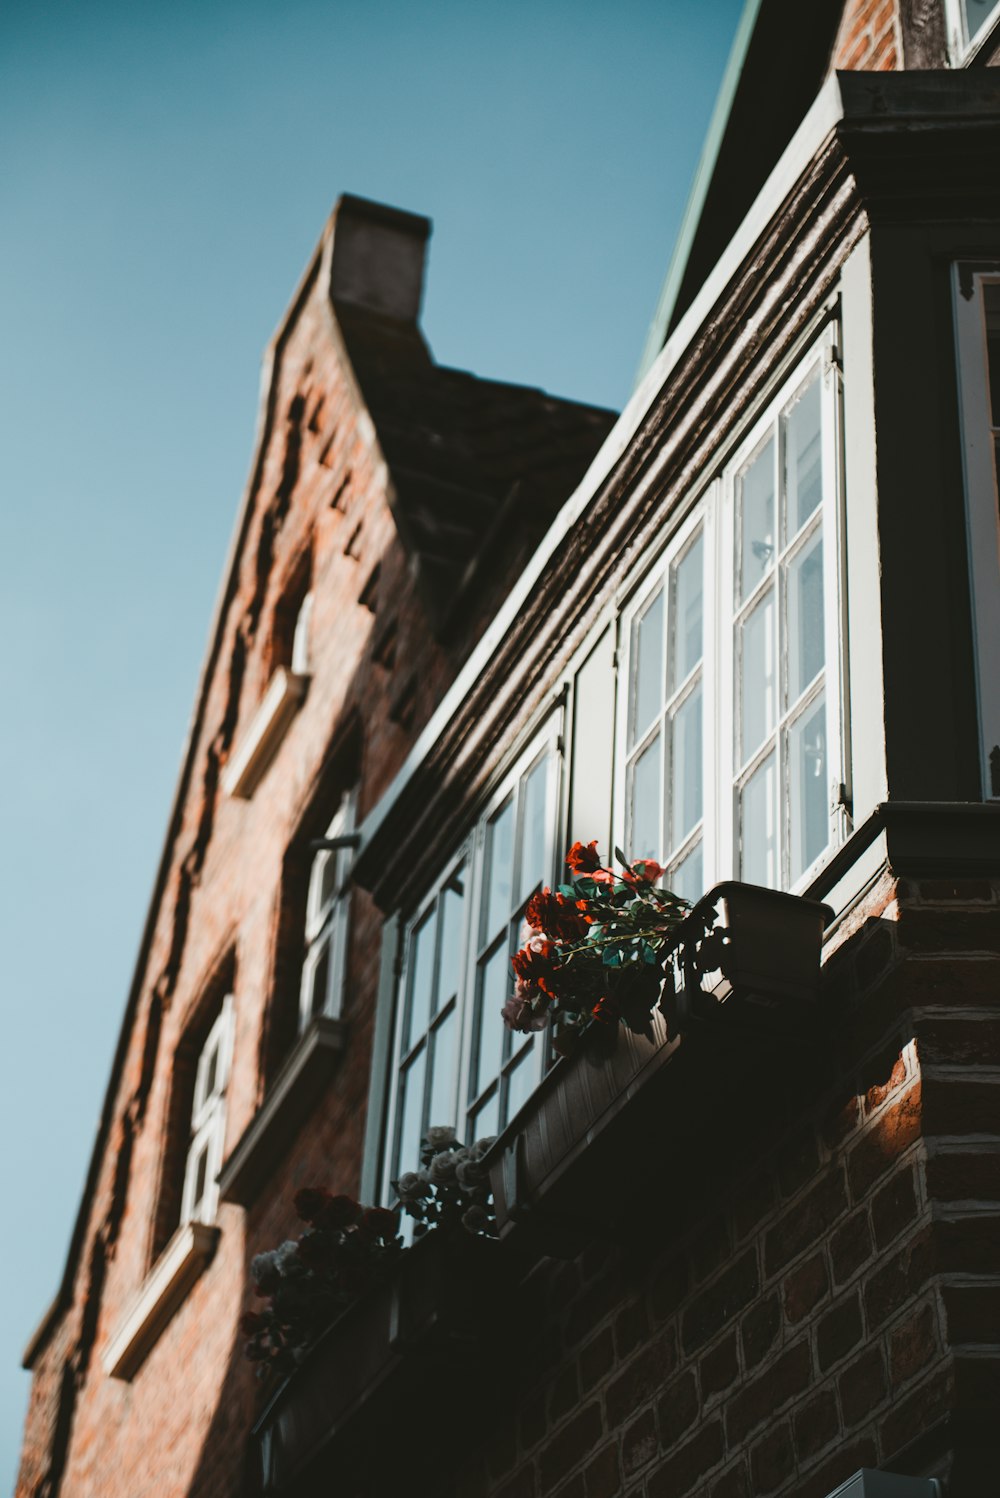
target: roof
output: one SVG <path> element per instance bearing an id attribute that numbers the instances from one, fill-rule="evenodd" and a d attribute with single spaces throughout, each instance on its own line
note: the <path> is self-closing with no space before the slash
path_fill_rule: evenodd
<path id="1" fill-rule="evenodd" d="M 459 610 L 501 524 L 540 536 L 578 482 L 617 418 L 615 412 L 554 397 L 538 389 L 481 379 L 470 373 L 436 365 L 416 324 L 387 317 L 363 307 L 335 302 L 337 320 L 393 481 L 392 507 L 401 539 L 414 560 L 418 585 L 436 628 L 444 628 Z"/>
<path id="2" fill-rule="evenodd" d="M 672 256 L 636 376 L 638 385 L 731 239 L 816 96 L 828 71 L 844 0 L 751 0 L 745 1 Z"/>

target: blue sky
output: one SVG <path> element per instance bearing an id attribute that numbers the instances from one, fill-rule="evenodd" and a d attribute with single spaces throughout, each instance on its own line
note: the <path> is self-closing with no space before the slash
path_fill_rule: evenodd
<path id="1" fill-rule="evenodd" d="M 262 353 L 341 190 L 382 200 L 434 218 L 423 325 L 438 361 L 619 408 L 627 399 L 740 10 L 739 0 L 511 0 L 491 8 L 442 0 L 315 0 L 110 3 L 106 0 L 7 0 L 0 21 L 0 508 L 6 542 L 0 553 L 0 679 L 7 731 L 0 735 L 0 870 L 4 891 L 0 969 L 7 1035 L 0 1053 L 1 1188 L 8 1215 L 0 1253 L 0 1487 L 13 1483 L 29 1378 L 18 1370 L 20 1351 L 59 1283 L 155 870 L 221 567 L 250 461 Z"/>

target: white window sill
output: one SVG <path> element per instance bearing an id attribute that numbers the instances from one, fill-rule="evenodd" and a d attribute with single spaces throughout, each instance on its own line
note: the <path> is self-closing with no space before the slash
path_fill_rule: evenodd
<path id="1" fill-rule="evenodd" d="M 264 1183 L 279 1163 L 287 1147 L 325 1088 L 337 1064 L 345 1042 L 344 1022 L 318 1015 L 304 1032 L 276 1079 L 264 1102 L 233 1149 L 219 1176 L 220 1195 L 222 1200 L 249 1206 Z"/>
<path id="2" fill-rule="evenodd" d="M 218 1227 L 192 1222 L 181 1227 L 172 1237 L 103 1352 L 102 1361 L 107 1376 L 130 1380 L 213 1255 L 220 1235 Z"/>
<path id="3" fill-rule="evenodd" d="M 221 782 L 225 794 L 246 799 L 250 797 L 268 765 L 306 694 L 310 679 L 308 675 L 292 673 L 284 668 L 278 668 L 274 673 L 259 707 L 223 770 Z"/>

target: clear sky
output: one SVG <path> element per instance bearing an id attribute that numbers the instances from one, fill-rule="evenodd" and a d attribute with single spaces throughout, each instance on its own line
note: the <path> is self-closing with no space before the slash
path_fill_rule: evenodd
<path id="1" fill-rule="evenodd" d="M 0 553 L 0 818 L 3 1004 L 0 1283 L 0 1490 L 12 1484 L 29 1381 L 18 1369 L 21 1349 L 57 1287 L 76 1212 L 159 853 L 221 567 L 250 461 L 262 349 L 282 315 L 337 194 L 351 190 L 434 218 L 423 324 L 438 361 L 619 408 L 627 399 L 741 7 L 737 0 L 507 0 L 494 6 L 449 0 L 85 0 L 6 0 L 0 17 L 0 504 L 5 542 Z"/>

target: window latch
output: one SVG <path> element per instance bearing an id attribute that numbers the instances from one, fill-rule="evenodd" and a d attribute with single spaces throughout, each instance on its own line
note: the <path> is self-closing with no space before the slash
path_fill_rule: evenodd
<path id="1" fill-rule="evenodd" d="M 853 799 L 846 784 L 842 782 L 834 782 L 832 787 L 831 810 L 835 812 L 841 809 L 845 810 L 849 817 L 853 817 Z"/>

